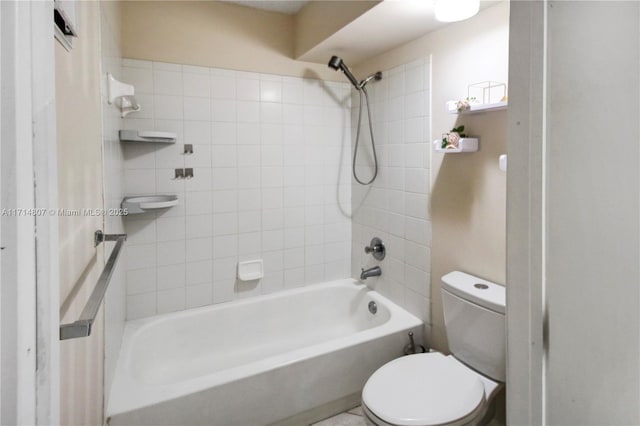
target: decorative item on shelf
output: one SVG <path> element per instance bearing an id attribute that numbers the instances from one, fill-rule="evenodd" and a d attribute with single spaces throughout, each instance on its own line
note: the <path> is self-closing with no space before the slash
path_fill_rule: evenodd
<path id="1" fill-rule="evenodd" d="M 461 138 L 465 138 L 467 136 L 464 132 L 465 126 L 461 125 L 453 129 L 449 132 L 442 135 L 442 139 L 441 148 L 444 149 L 457 149 Z"/>
<path id="2" fill-rule="evenodd" d="M 476 98 L 472 98 L 466 97 L 468 98 L 456 101 L 447 101 L 447 108 L 449 111 L 453 111 L 462 112 L 471 110 L 471 105 L 478 103 Z"/>
<path id="3" fill-rule="evenodd" d="M 135 92 L 135 89 L 133 85 L 126 84 L 115 79 L 112 74 L 107 73 L 108 103 L 114 105 L 120 109 L 122 118 L 126 117 L 129 113 L 140 111 L 141 107 L 138 103 L 134 96 Z"/>
<path id="4" fill-rule="evenodd" d="M 434 141 L 434 148 L 436 152 L 449 153 L 474 152 L 478 150 L 478 138 L 469 138 L 464 132 L 465 128 L 464 124 L 459 126 L 454 128 L 450 132 L 442 134 L 442 139 Z"/>
<path id="5" fill-rule="evenodd" d="M 506 92 L 506 84 L 495 81 L 483 81 L 483 82 L 471 84 L 468 87 L 467 98 L 456 101 L 454 100 L 446 102 L 446 108 L 449 113 L 458 114 L 480 112 L 506 109 L 508 102 L 508 98 Z"/>
<path id="6" fill-rule="evenodd" d="M 506 102 L 507 96 L 505 83 L 494 81 L 482 81 L 482 82 L 470 84 L 468 87 L 467 99 L 473 98 L 476 99 L 478 104 L 492 104 L 500 102 Z"/>

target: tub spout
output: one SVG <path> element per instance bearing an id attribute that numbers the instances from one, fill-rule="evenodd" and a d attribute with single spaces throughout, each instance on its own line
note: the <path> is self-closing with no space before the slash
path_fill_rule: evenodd
<path id="1" fill-rule="evenodd" d="M 366 278 L 377 276 L 381 276 L 382 272 L 380 267 L 378 266 L 374 266 L 374 267 L 367 269 L 362 269 L 362 270 L 360 278 L 362 280 L 368 279 Z"/>

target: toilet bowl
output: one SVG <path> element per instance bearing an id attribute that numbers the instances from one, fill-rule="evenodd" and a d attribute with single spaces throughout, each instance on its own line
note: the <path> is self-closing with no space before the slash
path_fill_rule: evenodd
<path id="1" fill-rule="evenodd" d="M 444 276 L 442 290 L 445 325 L 452 355 L 446 356 L 438 352 L 411 355 L 396 359 L 379 368 L 368 380 L 363 389 L 362 405 L 365 418 L 370 425 L 383 426 L 478 425 L 486 424 L 492 413 L 492 403 L 495 396 L 502 387 L 505 379 L 504 315 L 505 299 L 504 287 L 465 273 L 455 271 Z"/>

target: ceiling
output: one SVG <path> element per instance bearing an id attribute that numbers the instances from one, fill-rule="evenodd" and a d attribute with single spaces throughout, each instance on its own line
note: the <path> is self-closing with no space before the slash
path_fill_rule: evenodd
<path id="1" fill-rule="evenodd" d="M 450 24 L 437 21 L 434 16 L 433 1 L 425 0 L 387 0 L 380 3 L 296 59 L 314 62 L 324 62 L 332 55 L 340 55 L 347 63 L 355 64 L 388 51 L 396 47 Z M 500 0 L 482 0 L 480 8 L 482 10 L 500 3 Z"/>
<path id="2" fill-rule="evenodd" d="M 222 0 L 229 2 L 248 7 L 288 14 L 293 15 L 297 14 L 310 0 Z"/>
<path id="3" fill-rule="evenodd" d="M 397 0 L 395 1 L 383 1 L 350 23 L 298 58 L 302 60 L 313 62 L 326 62 L 326 58 L 333 54 L 341 56 L 345 60 L 352 64 L 358 63 L 370 57 L 375 56 L 414 39 L 445 25 L 435 19 L 433 11 L 433 2 L 426 0 Z"/>
<path id="4" fill-rule="evenodd" d="M 310 62 L 325 63 L 331 55 L 338 55 L 350 64 L 355 64 L 383 53 L 438 29 L 449 24 L 436 21 L 433 10 L 433 0 L 383 0 L 373 7 L 296 58 L 296 59 Z M 244 6 L 294 15 L 311 0 L 223 0 Z M 481 0 L 480 10 L 488 8 L 504 0 Z M 338 8 L 341 2 L 333 0 Z"/>

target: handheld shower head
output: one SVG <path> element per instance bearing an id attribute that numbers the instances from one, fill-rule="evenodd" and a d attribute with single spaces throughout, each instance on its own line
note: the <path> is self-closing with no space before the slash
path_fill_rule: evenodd
<path id="1" fill-rule="evenodd" d="M 350 71 L 349 69 L 341 58 L 336 56 L 332 56 L 328 64 L 329 67 L 337 71 L 338 69 L 342 70 L 345 75 L 350 81 L 357 90 L 360 90 L 360 86 L 357 80 Z"/>
<path id="2" fill-rule="evenodd" d="M 331 69 L 332 68 L 337 71 L 342 65 L 343 63 L 342 59 L 339 57 L 334 55 L 334 56 L 331 57 L 329 62 L 328 65 Z"/>

